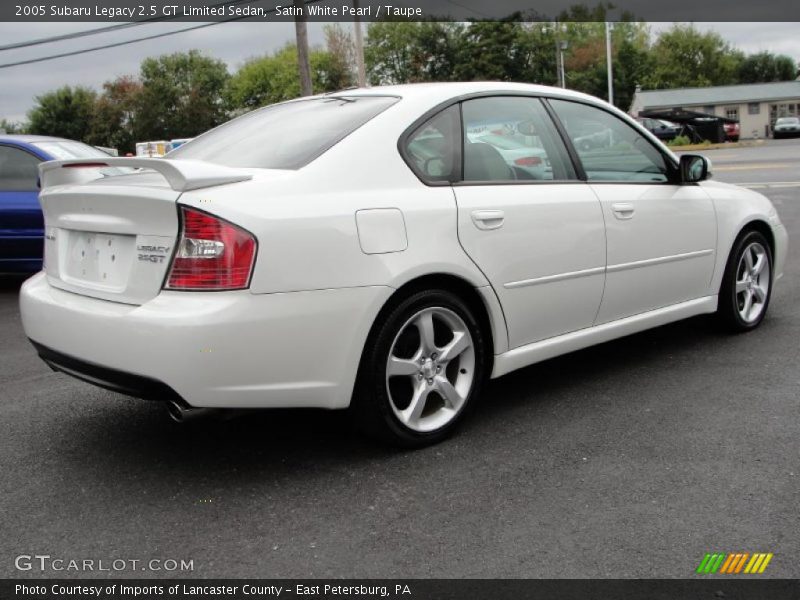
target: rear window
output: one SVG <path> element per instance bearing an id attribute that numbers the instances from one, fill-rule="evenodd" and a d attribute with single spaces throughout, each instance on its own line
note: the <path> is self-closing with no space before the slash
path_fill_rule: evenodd
<path id="1" fill-rule="evenodd" d="M 109 158 L 108 154 L 92 146 L 74 141 L 45 141 L 43 142 L 34 142 L 33 144 L 58 160 L 90 158 Z"/>
<path id="2" fill-rule="evenodd" d="M 169 153 L 169 158 L 201 160 L 232 167 L 283 169 L 298 169 L 312 161 L 345 137 L 399 100 L 395 97 L 381 96 L 345 96 L 337 95 L 274 105 L 248 113 L 213 130 Z"/>

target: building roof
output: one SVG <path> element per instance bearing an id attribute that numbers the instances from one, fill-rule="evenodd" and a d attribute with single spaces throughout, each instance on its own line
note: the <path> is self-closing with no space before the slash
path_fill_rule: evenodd
<path id="1" fill-rule="evenodd" d="M 800 99 L 800 80 L 793 81 L 694 88 L 685 88 L 658 90 L 647 90 L 637 91 L 637 104 L 644 108 L 699 105 L 711 105 L 733 103 L 757 102 L 775 100 L 791 99 L 796 100 Z"/>

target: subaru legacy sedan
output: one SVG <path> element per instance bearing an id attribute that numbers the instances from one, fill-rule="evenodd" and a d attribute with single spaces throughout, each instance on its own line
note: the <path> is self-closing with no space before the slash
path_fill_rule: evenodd
<path id="1" fill-rule="evenodd" d="M 20 291 L 23 328 L 40 355 L 53 368 L 115 391 L 167 403 L 174 418 L 184 419 L 217 410 L 287 407 L 349 408 L 363 432 L 406 448 L 435 443 L 450 434 L 478 399 L 484 382 L 538 361 L 691 316 L 709 313 L 732 332 L 751 331 L 765 319 L 774 283 L 782 276 L 788 235 L 770 201 L 756 192 L 713 181 L 710 161 L 698 155 L 674 156 L 656 137 L 620 111 L 596 98 L 567 90 L 523 84 L 471 82 L 358 89 L 286 102 L 251 112 L 198 137 L 163 159 L 119 158 L 102 163 L 141 170 L 88 183 L 72 183 L 82 169 L 96 167 L 99 161 L 58 160 L 40 165 L 46 238 L 44 271 L 28 280 Z M 578 144 L 589 132 L 594 142 Z"/>

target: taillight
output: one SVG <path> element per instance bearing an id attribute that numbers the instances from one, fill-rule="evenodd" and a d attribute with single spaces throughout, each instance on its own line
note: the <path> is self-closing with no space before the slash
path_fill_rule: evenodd
<path id="1" fill-rule="evenodd" d="M 542 164 L 542 158 L 535 156 L 530 156 L 528 157 L 524 157 L 516 159 L 514 163 L 519 166 L 536 166 Z"/>
<path id="2" fill-rule="evenodd" d="M 245 230 L 222 219 L 187 207 L 181 207 L 181 230 L 177 249 L 172 262 L 166 289 L 179 290 L 229 290 L 248 288 L 256 254 L 257 243 L 254 236 Z"/>

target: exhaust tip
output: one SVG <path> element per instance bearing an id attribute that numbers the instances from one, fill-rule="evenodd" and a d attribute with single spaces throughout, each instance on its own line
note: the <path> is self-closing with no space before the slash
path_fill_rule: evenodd
<path id="1" fill-rule="evenodd" d="M 177 423 L 181 423 L 185 422 L 185 418 L 184 413 L 186 410 L 173 401 L 169 401 L 167 404 L 167 411 L 169 416 L 173 421 Z"/>
<path id="2" fill-rule="evenodd" d="M 173 400 L 167 401 L 167 411 L 170 418 L 177 423 L 184 423 L 198 419 L 225 415 L 228 411 L 222 409 L 212 408 L 188 408 Z"/>

